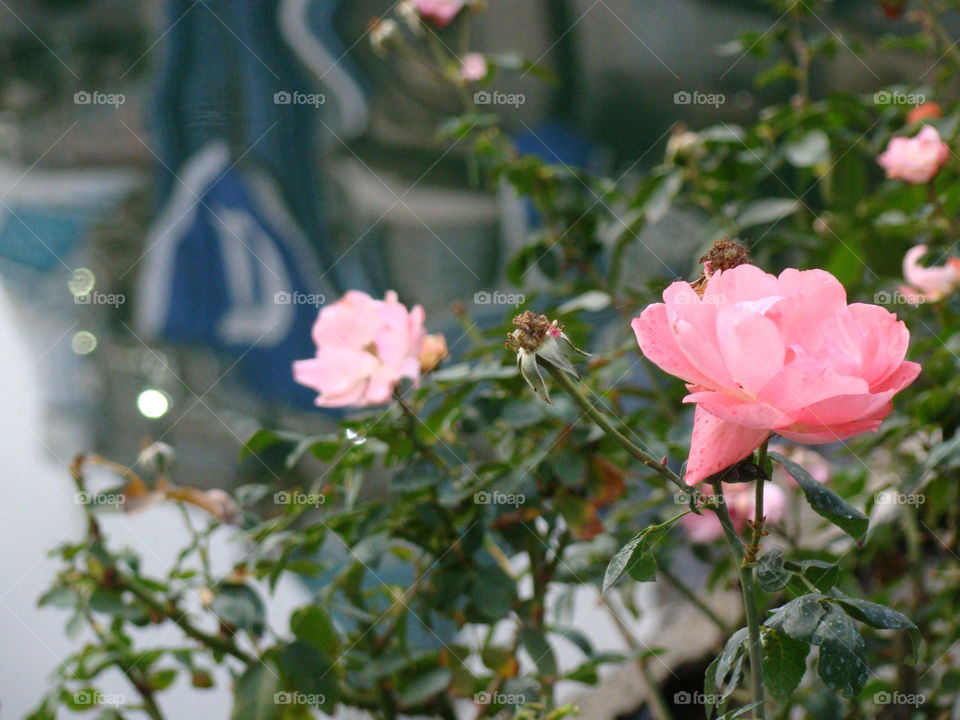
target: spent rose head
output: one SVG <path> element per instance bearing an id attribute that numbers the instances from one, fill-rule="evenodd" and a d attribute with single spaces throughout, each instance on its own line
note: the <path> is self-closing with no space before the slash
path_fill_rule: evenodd
<path id="1" fill-rule="evenodd" d="M 916 378 L 921 366 L 904 360 L 910 333 L 896 316 L 880 306 L 860 303 L 848 304 L 842 284 L 826 271 L 786 269 L 777 277 L 747 263 L 720 269 L 703 279 L 697 290 L 685 281 L 674 282 L 663 293 L 664 302 L 650 305 L 631 323 L 642 352 L 663 370 L 686 381 L 689 393 L 683 401 L 697 405 L 685 481 L 693 485 L 747 457 L 774 433 L 802 444 L 826 444 L 876 429 L 892 409 L 892 397 Z"/>
<path id="2" fill-rule="evenodd" d="M 380 405 L 388 402 L 397 384 L 405 378 L 416 384 L 420 380 L 422 362 L 421 358 L 425 337 L 423 308 L 418 305 L 410 309 L 399 302 L 395 292 L 388 292 L 383 300 L 377 300 L 360 291 L 348 291 L 340 300 L 322 309 L 314 325 L 312 334 L 317 350 L 315 358 L 296 361 L 293 366 L 294 377 L 297 382 L 317 391 L 316 405 L 323 407 L 366 406 Z M 436 355 L 437 345 L 433 344 L 431 348 Z"/>
<path id="3" fill-rule="evenodd" d="M 926 124 L 914 138 L 899 137 L 891 139 L 884 153 L 878 157 L 878 163 L 885 169 L 887 177 L 915 184 L 927 183 L 934 178 L 950 156 L 950 149 L 941 139 L 937 129 Z"/>

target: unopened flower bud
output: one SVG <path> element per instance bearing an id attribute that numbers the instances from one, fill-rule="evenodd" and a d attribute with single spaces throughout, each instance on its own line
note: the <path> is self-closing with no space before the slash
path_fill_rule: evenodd
<path id="1" fill-rule="evenodd" d="M 154 474 L 161 474 L 167 472 L 175 460 L 176 455 L 174 449 L 168 444 L 161 442 L 155 442 L 141 451 L 136 460 L 136 464 L 143 469 Z"/>
<path id="2" fill-rule="evenodd" d="M 399 42 L 400 36 L 400 29 L 397 23 L 391 19 L 379 19 L 372 27 L 369 35 L 372 49 L 379 55 L 385 55 L 390 48 Z"/>
<path id="3" fill-rule="evenodd" d="M 445 337 L 442 333 L 425 335 L 419 354 L 419 359 L 422 373 L 428 372 L 434 369 L 448 354 L 448 348 Z"/>

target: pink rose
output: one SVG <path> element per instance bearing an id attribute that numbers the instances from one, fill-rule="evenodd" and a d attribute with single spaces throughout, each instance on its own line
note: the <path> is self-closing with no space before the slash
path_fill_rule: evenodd
<path id="1" fill-rule="evenodd" d="M 906 254 L 903 261 L 903 274 L 910 287 L 903 287 L 899 289 L 911 303 L 917 304 L 928 301 L 935 302 L 950 294 L 960 286 L 960 258 L 950 257 L 944 266 L 924 267 L 918 262 L 927 252 L 927 245 L 920 244 L 910 249 Z"/>
<path id="2" fill-rule="evenodd" d="M 697 405 L 685 481 L 691 486 L 745 458 L 774 432 L 799 443 L 824 444 L 876 429 L 890 411 L 892 396 L 915 379 L 921 366 L 904 360 L 910 333 L 895 315 L 878 306 L 858 303 L 847 306 L 845 290 L 836 278 L 825 271 L 786 269 L 777 277 L 748 264 L 711 274 L 701 298 L 688 282 L 676 281 L 663 292 L 664 303 L 651 304 L 631 323 L 642 352 L 663 370 L 687 381 L 690 393 L 684 400 Z"/>
<path id="3" fill-rule="evenodd" d="M 456 17 L 466 4 L 466 0 L 415 0 L 415 6 L 418 13 L 423 21 L 430 21 L 439 28 L 446 27 Z"/>
<path id="4" fill-rule="evenodd" d="M 474 82 L 482 80 L 488 74 L 488 66 L 486 58 L 481 53 L 468 53 L 462 59 L 461 64 L 460 75 L 463 80 L 469 82 Z"/>
<path id="5" fill-rule="evenodd" d="M 322 309 L 313 328 L 313 338 L 318 350 L 315 358 L 295 362 L 293 366 L 294 379 L 298 382 L 319 392 L 316 403 L 320 407 L 365 406 L 387 404 L 397 383 L 404 377 L 418 383 L 420 375 L 420 353 L 424 338 L 424 311 L 419 305 L 409 310 L 398 301 L 396 293 L 389 291 L 382 302 L 360 291 L 348 291 L 339 301 Z"/>
<path id="6" fill-rule="evenodd" d="M 926 124 L 914 138 L 906 138 L 900 137 L 891 139 L 885 152 L 879 156 L 878 162 L 886 171 L 887 177 L 897 179 L 916 184 L 929 182 L 938 172 L 949 157 L 950 153 L 948 146 L 942 142 L 937 129 Z"/>
<path id="7" fill-rule="evenodd" d="M 755 498 L 755 488 L 753 483 L 724 484 L 724 497 L 731 520 L 738 533 L 743 531 L 747 521 L 754 518 L 756 505 Z M 680 522 L 692 541 L 698 543 L 707 543 L 719 539 L 723 533 L 722 527 L 716 513 L 711 510 L 704 510 L 701 516 L 691 513 L 681 518 Z M 781 488 L 768 482 L 764 489 L 764 513 L 767 523 L 777 523 L 784 517 L 786 506 L 786 496 Z M 708 495 L 712 495 L 712 490 L 707 486 L 706 491 Z"/>

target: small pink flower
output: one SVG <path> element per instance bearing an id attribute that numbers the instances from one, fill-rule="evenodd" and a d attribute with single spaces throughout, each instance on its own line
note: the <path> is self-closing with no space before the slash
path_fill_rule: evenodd
<path id="1" fill-rule="evenodd" d="M 918 364 L 904 361 L 909 339 L 908 328 L 883 307 L 858 303 L 847 305 L 845 289 L 835 277 L 825 271 L 786 269 L 777 277 L 746 263 L 730 269 L 714 271 L 703 288 L 702 298 L 687 282 L 676 281 L 663 292 L 664 302 L 650 305 L 631 323 L 643 354 L 663 370 L 685 380 L 690 394 L 683 400 L 697 405 L 686 473 L 686 483 L 693 485 L 747 457 L 774 433 L 799 443 L 826 444 L 876 429 L 892 409 L 892 396 L 912 382 L 921 370 Z"/>
<path id="2" fill-rule="evenodd" d="M 368 406 L 387 403 L 397 383 L 404 377 L 418 383 L 420 376 L 420 354 L 424 340 L 424 310 L 419 305 L 409 310 L 397 300 L 396 292 L 388 292 L 384 300 L 375 300 L 363 292 L 349 291 L 339 301 L 322 309 L 313 328 L 313 338 L 318 350 L 315 358 L 295 362 L 293 366 L 294 379 L 298 382 L 319 392 L 315 405 L 323 407 Z"/>
<path id="3" fill-rule="evenodd" d="M 724 484 L 724 496 L 731 519 L 736 530 L 742 532 L 748 520 L 754 519 L 756 505 L 755 498 L 755 488 L 753 483 Z M 698 543 L 707 543 L 719 539 L 723 533 L 722 527 L 716 513 L 711 510 L 704 510 L 701 516 L 691 513 L 683 517 L 680 522 L 692 541 Z M 777 523 L 784 517 L 786 506 L 786 496 L 781 488 L 768 482 L 764 489 L 764 513 L 767 523 Z M 712 495 L 712 490 L 707 486 L 706 493 Z"/>
<path id="4" fill-rule="evenodd" d="M 770 450 L 780 453 L 803 467 L 811 476 L 814 480 L 822 484 L 829 482 L 832 472 L 830 464 L 820 453 L 806 447 L 796 446 L 771 445 Z M 793 487 L 797 485 L 795 480 L 781 465 L 774 463 L 773 479 L 781 482 L 788 486 Z"/>
<path id="5" fill-rule="evenodd" d="M 415 7 L 421 18 L 425 21 L 429 21 L 439 28 L 447 27 L 466 5 L 466 0 L 415 0 Z"/>
<path id="6" fill-rule="evenodd" d="M 886 171 L 887 177 L 897 179 L 916 184 L 930 182 L 951 155 L 948 146 L 942 142 L 938 131 L 933 126 L 925 125 L 915 137 L 911 138 L 900 137 L 891 139 L 885 152 L 879 156 L 878 162 Z"/>
<path id="7" fill-rule="evenodd" d="M 460 73 L 462 79 L 467 82 L 474 82 L 479 81 L 486 77 L 488 70 L 488 64 L 486 58 L 481 53 L 468 53 L 462 59 Z"/>
<path id="8" fill-rule="evenodd" d="M 900 292 L 906 296 L 909 302 L 916 304 L 924 302 L 935 302 L 954 292 L 960 285 L 960 258 L 952 257 L 947 260 L 946 264 L 941 266 L 927 267 L 922 266 L 919 261 L 926 254 L 928 249 L 926 245 L 920 244 L 910 249 L 906 254 L 903 261 L 903 271 L 905 279 L 909 285 L 900 288 Z"/>

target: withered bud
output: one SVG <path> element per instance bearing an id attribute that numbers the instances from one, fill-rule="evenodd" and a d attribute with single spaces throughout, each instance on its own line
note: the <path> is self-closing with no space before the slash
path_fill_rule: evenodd
<path id="1" fill-rule="evenodd" d="M 707 276 L 717 271 L 731 269 L 741 265 L 751 263 L 749 250 L 745 245 L 735 240 L 723 239 L 715 242 L 709 251 L 700 258 L 699 262 L 705 265 L 705 272 Z"/>
<path id="2" fill-rule="evenodd" d="M 549 335 L 558 336 L 562 333 L 562 329 L 558 325 L 556 320 L 552 322 L 544 315 L 527 310 L 514 318 L 512 323 L 518 329 L 507 335 L 508 339 L 505 345 L 508 349 L 516 351 L 522 349 L 533 353 L 542 345 Z"/>

